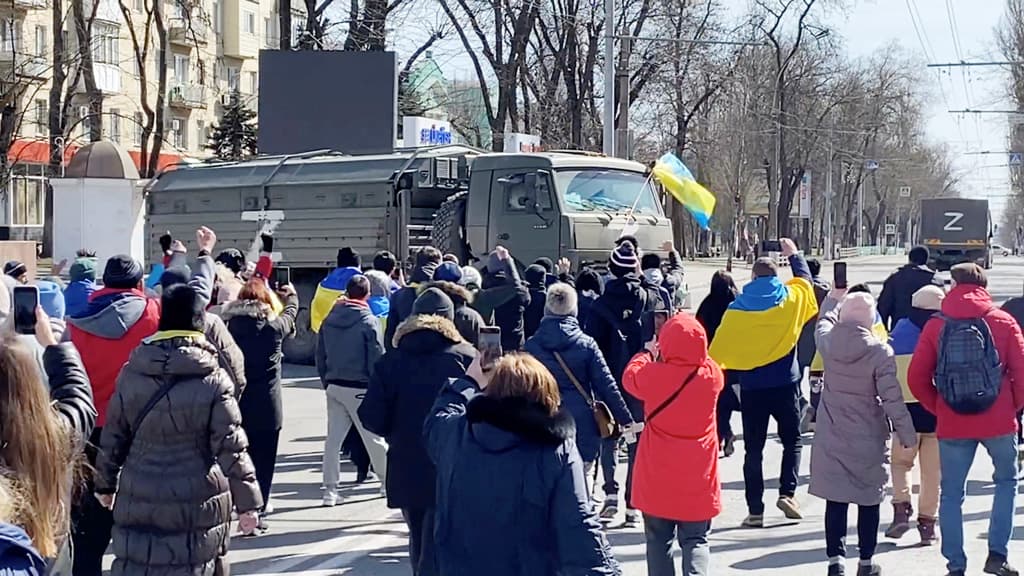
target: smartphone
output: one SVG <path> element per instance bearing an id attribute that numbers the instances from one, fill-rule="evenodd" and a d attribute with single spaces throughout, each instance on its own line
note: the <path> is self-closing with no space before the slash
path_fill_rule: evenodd
<path id="1" fill-rule="evenodd" d="M 843 261 L 838 261 L 834 263 L 834 286 L 838 289 L 844 289 L 848 287 L 847 270 L 847 263 Z"/>
<path id="2" fill-rule="evenodd" d="M 761 254 L 763 255 L 772 252 L 780 253 L 782 250 L 781 242 L 778 240 L 766 240 L 761 242 Z"/>
<path id="3" fill-rule="evenodd" d="M 669 315 L 668 311 L 659 310 L 654 312 L 654 326 L 656 336 L 660 331 L 661 329 L 668 320 L 669 319 Z"/>
<path id="4" fill-rule="evenodd" d="M 278 266 L 273 269 L 271 282 L 275 289 L 278 289 L 291 283 L 291 276 L 290 267 L 284 266 Z"/>
<path id="5" fill-rule="evenodd" d="M 481 365 L 484 370 L 491 370 L 503 354 L 501 342 L 501 329 L 497 326 L 483 326 L 480 331 L 478 346 L 481 353 Z"/>
<path id="6" fill-rule="evenodd" d="M 34 334 L 36 322 L 36 311 L 39 305 L 39 289 L 35 286 L 17 286 L 13 288 L 13 306 L 15 329 L 18 334 Z"/>

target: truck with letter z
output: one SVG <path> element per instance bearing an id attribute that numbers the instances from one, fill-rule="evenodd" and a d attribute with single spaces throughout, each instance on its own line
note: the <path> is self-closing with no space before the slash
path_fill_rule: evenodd
<path id="1" fill-rule="evenodd" d="M 987 269 L 992 265 L 991 243 L 993 234 L 993 227 L 987 199 L 936 198 L 920 200 L 920 242 L 929 249 L 930 256 L 929 265 L 938 271 L 947 271 L 954 265 L 965 262 L 973 262 Z"/>

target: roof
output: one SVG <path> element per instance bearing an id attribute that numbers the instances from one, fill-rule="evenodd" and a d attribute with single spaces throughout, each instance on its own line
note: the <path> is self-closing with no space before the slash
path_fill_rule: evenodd
<path id="1" fill-rule="evenodd" d="M 139 172 L 128 152 L 113 142 L 105 141 L 97 141 L 88 144 L 80 148 L 72 158 L 65 171 L 65 176 L 69 178 L 95 178 L 126 179 L 139 180 Z"/>
<path id="2" fill-rule="evenodd" d="M 648 169 L 642 164 L 634 161 L 582 152 L 556 152 L 522 153 L 492 153 L 475 158 L 473 164 L 475 169 L 500 169 L 512 167 L 530 167 L 560 169 L 590 169 L 599 168 L 621 170 L 645 173 Z"/>

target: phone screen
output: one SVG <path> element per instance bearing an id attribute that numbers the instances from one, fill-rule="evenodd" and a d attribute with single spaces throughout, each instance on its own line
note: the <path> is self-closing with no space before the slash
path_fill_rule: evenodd
<path id="1" fill-rule="evenodd" d="M 278 289 L 291 283 L 290 267 L 280 266 L 282 267 L 274 267 L 272 275 L 272 282 L 274 287 Z"/>
<path id="2" fill-rule="evenodd" d="M 772 252 L 782 252 L 781 243 L 779 240 L 766 240 L 762 242 L 761 249 L 761 253 L 764 254 Z"/>
<path id="3" fill-rule="evenodd" d="M 848 281 L 847 278 L 847 263 L 842 261 L 838 261 L 834 263 L 834 284 L 836 288 L 841 289 L 847 288 Z"/>
<path id="4" fill-rule="evenodd" d="M 38 288 L 34 286 L 16 286 L 13 290 L 13 302 L 15 329 L 18 334 L 35 334 L 36 310 L 39 304 L 39 295 Z"/>
<path id="5" fill-rule="evenodd" d="M 500 327 L 494 326 L 485 326 L 480 329 L 478 346 L 481 353 L 481 366 L 486 370 L 492 369 L 502 355 L 501 334 Z"/>

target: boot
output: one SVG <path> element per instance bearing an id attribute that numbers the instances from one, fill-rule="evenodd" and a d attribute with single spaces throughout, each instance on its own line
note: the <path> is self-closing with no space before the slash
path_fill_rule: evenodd
<path id="1" fill-rule="evenodd" d="M 913 513 L 913 509 L 911 503 L 904 503 L 899 502 L 893 503 L 894 515 L 892 523 L 886 531 L 885 536 L 892 539 L 900 539 L 906 532 L 910 530 L 910 520 Z"/>
<path id="2" fill-rule="evenodd" d="M 858 566 L 857 576 L 882 576 L 882 570 L 880 566 L 876 564 L 872 563 L 873 564 L 865 565 L 862 564 Z"/>
<path id="3" fill-rule="evenodd" d="M 936 533 L 936 519 L 927 517 L 919 516 L 917 523 L 922 545 L 929 546 L 939 541 Z"/>

